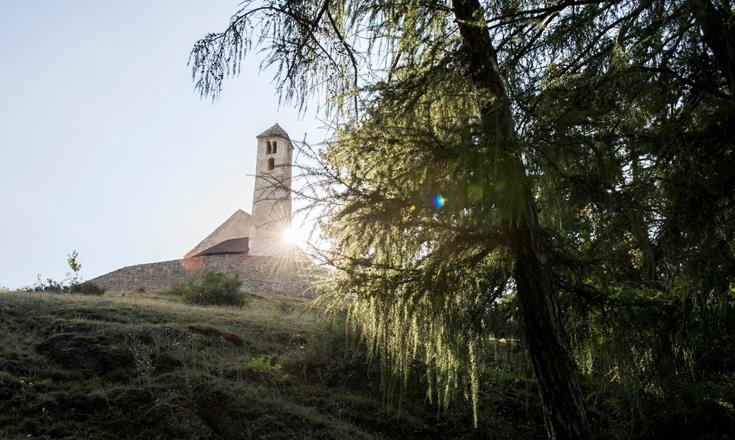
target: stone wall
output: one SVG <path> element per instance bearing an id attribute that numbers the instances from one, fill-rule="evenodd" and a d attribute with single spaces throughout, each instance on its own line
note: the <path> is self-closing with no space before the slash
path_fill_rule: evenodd
<path id="1" fill-rule="evenodd" d="M 169 261 L 128 266 L 90 280 L 112 292 L 128 292 L 143 289 L 147 291 L 166 290 L 174 284 L 184 282 L 209 270 L 223 272 L 229 275 L 239 275 L 243 282 L 242 286 L 244 290 L 254 293 L 263 294 L 273 293 L 311 297 L 315 296 L 310 282 L 318 272 L 314 266 L 303 261 L 290 261 L 280 258 L 242 254 L 232 255 L 210 255 Z"/>

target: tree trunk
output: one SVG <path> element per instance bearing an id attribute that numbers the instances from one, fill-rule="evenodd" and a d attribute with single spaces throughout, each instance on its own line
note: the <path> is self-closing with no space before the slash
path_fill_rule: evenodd
<path id="1" fill-rule="evenodd" d="M 488 95 L 482 109 L 482 142 L 493 159 L 494 177 L 502 184 L 503 190 L 498 201 L 505 211 L 504 219 L 515 260 L 514 276 L 523 313 L 529 352 L 539 386 L 548 438 L 553 439 L 589 439 L 591 434 L 576 370 L 567 341 L 543 243 L 528 180 L 522 163 L 505 84 L 497 64 L 497 56 L 486 25 L 482 8 L 478 0 L 453 0 L 453 9 L 462 39 L 462 44 L 469 74 L 476 86 Z"/>
<path id="2" fill-rule="evenodd" d="M 542 400 L 545 423 L 549 439 L 588 439 L 591 435 L 575 365 L 567 342 L 546 256 L 537 232 L 538 224 L 534 228 L 535 218 L 516 225 L 511 232 L 512 247 L 515 255 L 515 266 L 514 275 L 522 308 L 528 346 L 531 360 L 533 364 Z"/>
<path id="3" fill-rule="evenodd" d="M 696 19 L 702 30 L 704 42 L 713 53 L 715 62 L 722 76 L 726 81 L 728 91 L 731 96 L 735 90 L 735 36 L 730 28 L 732 21 L 732 10 L 729 2 L 723 2 L 718 9 L 710 0 L 694 0 L 693 9 Z M 714 84 L 715 90 L 718 84 Z"/>

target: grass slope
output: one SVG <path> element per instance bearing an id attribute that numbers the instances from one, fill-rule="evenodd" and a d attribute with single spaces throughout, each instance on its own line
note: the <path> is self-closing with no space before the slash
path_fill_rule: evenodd
<path id="1" fill-rule="evenodd" d="M 135 294 L 97 297 L 27 293 L 1 293 L 0 304 L 0 438 L 122 438 L 139 439 L 188 438 L 192 439 L 235 438 L 277 439 L 282 438 L 486 438 L 487 429 L 473 430 L 466 407 L 453 416 L 436 417 L 436 410 L 418 395 L 404 399 L 401 416 L 386 407 L 379 391 L 379 376 L 366 365 L 363 352 L 353 347 L 320 323 L 304 302 L 274 298 L 256 297 L 247 309 L 188 306 L 162 296 Z M 538 419 L 525 423 L 523 418 L 501 417 L 492 421 L 494 432 L 525 438 L 543 436 Z"/>

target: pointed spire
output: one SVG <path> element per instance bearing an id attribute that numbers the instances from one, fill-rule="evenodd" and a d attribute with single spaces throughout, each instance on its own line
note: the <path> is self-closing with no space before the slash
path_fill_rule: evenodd
<path id="1" fill-rule="evenodd" d="M 272 137 L 280 137 L 285 139 L 290 140 L 289 136 L 281 126 L 277 123 L 276 123 L 268 129 L 257 136 L 255 138 Z"/>

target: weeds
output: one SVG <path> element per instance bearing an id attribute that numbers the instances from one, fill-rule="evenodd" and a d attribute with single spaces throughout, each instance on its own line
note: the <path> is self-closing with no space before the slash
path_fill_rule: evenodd
<path id="1" fill-rule="evenodd" d="M 256 375 L 266 384 L 281 384 L 289 380 L 289 375 L 284 372 L 281 364 L 273 362 L 271 357 L 267 356 L 257 356 L 250 359 L 246 364 L 246 369 L 250 372 Z"/>

